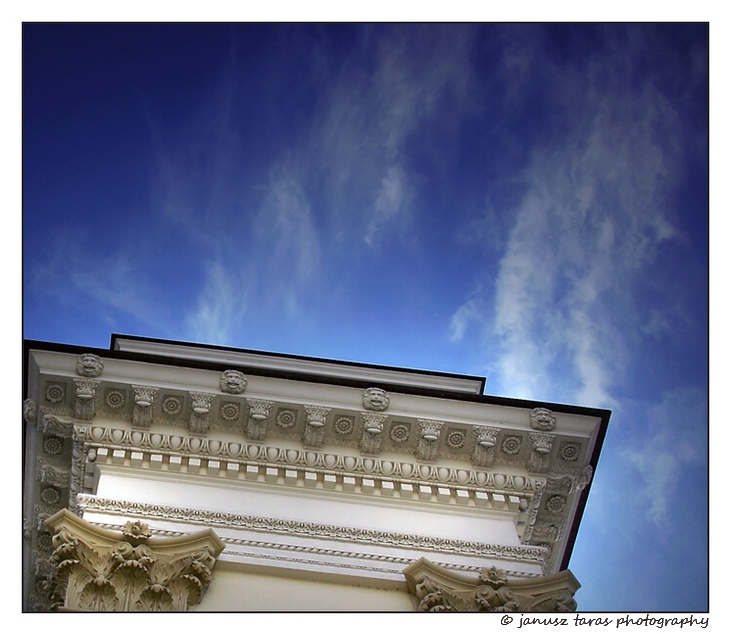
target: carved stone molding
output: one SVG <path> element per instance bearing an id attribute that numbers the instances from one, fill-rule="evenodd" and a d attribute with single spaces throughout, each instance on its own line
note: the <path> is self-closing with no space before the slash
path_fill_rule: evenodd
<path id="1" fill-rule="evenodd" d="M 257 399 L 247 399 L 249 410 L 249 417 L 247 427 L 247 435 L 248 439 L 256 441 L 265 441 L 267 430 L 267 422 L 273 403 L 272 401 Z"/>
<path id="2" fill-rule="evenodd" d="M 427 612 L 570 612 L 576 610 L 577 605 L 573 597 L 580 585 L 569 569 L 553 574 L 530 579 L 511 579 L 501 570 L 495 567 L 483 569 L 477 580 L 455 572 L 422 558 L 409 566 L 404 571 L 409 590 L 418 600 L 417 610 Z"/>
<path id="3" fill-rule="evenodd" d="M 382 414 L 371 412 L 364 412 L 361 416 L 363 424 L 363 428 L 360 448 L 362 453 L 369 455 L 375 455 L 379 452 L 384 428 L 384 424 L 387 418 L 387 414 Z"/>
<path id="4" fill-rule="evenodd" d="M 156 387 L 137 385 L 131 385 L 134 392 L 134 404 L 132 416 L 132 423 L 133 427 L 144 428 L 150 428 L 153 418 L 153 407 L 159 391 Z"/>
<path id="5" fill-rule="evenodd" d="M 152 537 L 147 525 L 138 521 L 128 522 L 121 533 L 96 527 L 63 509 L 46 520 L 47 524 L 57 532 L 52 541 L 54 550 L 50 558 L 51 570 L 48 581 L 52 610 L 71 611 L 185 611 L 199 602 L 212 577 L 214 564 L 225 546 L 211 529 L 181 537 Z"/>
<path id="6" fill-rule="evenodd" d="M 297 537 L 312 537 L 365 544 L 425 550 L 436 552 L 451 553 L 510 561 L 544 565 L 549 551 L 545 546 L 527 545 L 506 545 L 451 538 L 442 538 L 424 535 L 376 529 L 353 528 L 346 526 L 297 520 L 289 520 L 264 516 L 222 512 L 167 505 L 107 499 L 86 495 L 80 498 L 80 507 L 86 512 L 111 514 L 133 517 L 151 518 L 158 517 L 162 520 L 187 522 L 201 525 L 252 530 L 269 534 L 276 534 Z"/>

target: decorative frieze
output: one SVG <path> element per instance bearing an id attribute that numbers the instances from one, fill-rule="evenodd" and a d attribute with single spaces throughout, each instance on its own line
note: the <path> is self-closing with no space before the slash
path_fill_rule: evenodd
<path id="1" fill-rule="evenodd" d="M 100 384 L 99 380 L 84 378 L 80 379 L 74 379 L 76 400 L 75 400 L 74 413 L 75 417 L 81 420 L 89 421 L 93 419 L 95 411 L 95 402 L 96 392 Z"/>
<path id="2" fill-rule="evenodd" d="M 363 412 L 361 416 L 363 427 L 360 449 L 363 454 L 372 455 L 376 455 L 380 450 L 385 421 L 388 415 L 371 412 Z"/>
<path id="3" fill-rule="evenodd" d="M 261 441 L 265 440 L 267 431 L 267 422 L 273 402 L 271 401 L 259 399 L 247 399 L 249 410 L 249 417 L 247 427 L 247 438 L 256 441 Z"/>
<path id="4" fill-rule="evenodd" d="M 47 519 L 47 524 L 58 532 L 53 538 L 53 553 L 50 558 L 52 569 L 49 586 L 52 610 L 79 611 L 184 611 L 199 602 L 212 578 L 214 563 L 225 546 L 211 529 L 183 537 L 152 537 L 147 525 L 139 521 L 128 522 L 121 533 L 99 528 L 75 516 L 65 509 Z"/>
<path id="5" fill-rule="evenodd" d="M 416 596 L 418 603 L 417 610 L 427 612 L 570 612 L 576 610 L 577 605 L 573 597 L 580 585 L 568 569 L 552 575 L 528 579 L 511 578 L 502 570 L 495 567 L 485 568 L 476 579 L 465 576 L 422 558 L 406 568 L 404 572 L 410 592 Z"/>
<path id="6" fill-rule="evenodd" d="M 134 405 L 132 415 L 132 426 L 138 428 L 149 428 L 153 420 L 153 406 L 158 395 L 159 389 L 155 387 L 139 385 L 132 385 L 134 396 Z"/>
<path id="7" fill-rule="evenodd" d="M 159 518 L 169 521 L 180 521 L 200 525 L 253 530 L 269 534 L 315 537 L 364 544 L 370 544 L 453 553 L 517 562 L 544 564 L 548 551 L 546 547 L 529 545 L 506 545 L 450 538 L 444 538 L 376 529 L 353 528 L 348 526 L 268 517 L 155 504 L 98 498 L 94 496 L 81 496 L 80 504 L 85 512 L 105 513 L 132 517 Z"/>

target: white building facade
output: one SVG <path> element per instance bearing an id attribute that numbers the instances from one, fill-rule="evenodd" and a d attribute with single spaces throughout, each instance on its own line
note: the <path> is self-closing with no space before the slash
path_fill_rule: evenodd
<path id="1" fill-rule="evenodd" d="M 25 344 L 23 597 L 25 611 L 147 610 L 256 611 L 563 611 L 577 608 L 573 596 L 579 585 L 567 566 L 610 415 L 610 411 L 484 396 L 484 378 L 367 365 L 114 335 L 109 351 L 30 341 Z"/>

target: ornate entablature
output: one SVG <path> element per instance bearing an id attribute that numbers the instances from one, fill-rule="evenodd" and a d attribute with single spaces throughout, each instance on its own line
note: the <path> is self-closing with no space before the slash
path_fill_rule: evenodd
<path id="1" fill-rule="evenodd" d="M 609 412 L 495 399 L 474 393 L 474 378 L 365 367 L 362 382 L 355 367 L 343 365 L 344 381 L 340 381 L 333 362 L 248 356 L 242 353 L 129 339 L 119 342 L 114 355 L 28 345 L 28 397 L 22 408 L 27 431 L 25 505 L 26 609 L 46 610 L 57 604 L 49 592 L 49 578 L 60 564 L 49 519 L 64 509 L 112 531 L 132 520 L 146 521 L 154 535 L 186 535 L 205 526 L 213 527 L 226 546 L 220 557 L 229 566 L 278 571 L 286 576 L 321 575 L 323 579 L 354 577 L 357 585 L 406 589 L 404 569 L 424 556 L 477 579 L 484 567 L 504 570 L 510 584 L 558 573 L 568 560 L 581 502 L 587 491 Z M 189 367 L 185 361 L 200 351 L 201 358 Z M 112 593 L 94 600 L 107 607 Z M 156 343 L 155 356 L 144 346 Z M 372 549 L 385 547 L 381 556 Z"/>

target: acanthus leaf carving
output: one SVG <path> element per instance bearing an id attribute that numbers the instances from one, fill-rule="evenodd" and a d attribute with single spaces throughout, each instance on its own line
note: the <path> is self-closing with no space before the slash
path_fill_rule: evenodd
<path id="1" fill-rule="evenodd" d="M 132 385 L 134 396 L 134 404 L 132 416 L 132 427 L 148 429 L 151 425 L 153 420 L 153 407 L 159 392 L 158 388 L 150 386 L 138 385 Z"/>
<path id="2" fill-rule="evenodd" d="M 93 419 L 95 411 L 96 392 L 100 384 L 99 380 L 84 378 L 79 379 L 74 379 L 76 399 L 75 397 L 74 413 L 75 417 L 81 420 L 88 421 Z"/>
<path id="3" fill-rule="evenodd" d="M 363 454 L 371 455 L 375 455 L 379 453 L 384 428 L 384 424 L 387 418 L 387 414 L 381 414 L 373 412 L 365 412 L 361 414 L 363 428 L 360 448 Z"/>
<path id="4" fill-rule="evenodd" d="M 327 417 L 330 412 L 329 408 L 314 406 L 305 406 L 306 420 L 303 436 L 303 442 L 304 446 L 314 448 L 320 448 L 323 442 L 325 425 Z"/>
<path id="5" fill-rule="evenodd" d="M 404 572 L 410 592 L 417 597 L 417 611 L 434 612 L 561 612 L 576 610 L 576 604 L 573 597 L 579 586 L 575 577 L 567 570 L 554 574 L 526 580 L 509 578 L 504 571 L 494 567 L 484 569 L 475 580 L 453 572 L 423 558 L 409 565 Z"/>
<path id="6" fill-rule="evenodd" d="M 247 403 L 249 408 L 249 414 L 247 426 L 247 438 L 254 441 L 265 441 L 267 430 L 267 421 L 272 407 L 274 403 L 272 401 L 260 399 L 247 399 Z"/>
<path id="7" fill-rule="evenodd" d="M 419 460 L 426 461 L 434 461 L 436 457 L 438 448 L 438 444 L 442 428 L 444 423 L 440 421 L 430 420 L 419 420 L 419 437 L 416 451 L 416 455 Z"/>
<path id="8" fill-rule="evenodd" d="M 473 426 L 474 444 L 472 458 L 472 464 L 477 467 L 486 468 L 491 468 L 493 464 L 496 443 L 499 432 L 498 428 L 493 427 Z"/>
<path id="9" fill-rule="evenodd" d="M 555 435 L 541 432 L 534 432 L 529 434 L 529 439 L 531 451 L 529 456 L 527 468 L 530 473 L 545 473 L 549 470 L 550 456 Z"/>
<path id="10" fill-rule="evenodd" d="M 128 521 L 121 534 L 97 528 L 63 510 L 48 519 L 48 524 L 58 530 L 52 541 L 54 550 L 50 558 L 52 569 L 49 586 L 51 608 L 84 611 L 185 611 L 200 600 L 202 593 L 211 580 L 213 567 L 218 556 L 223 549 L 223 544 L 210 529 L 191 536 L 186 540 L 166 538 L 150 539 L 151 532 L 145 523 Z"/>
<path id="11" fill-rule="evenodd" d="M 191 400 L 191 405 L 192 409 L 189 421 L 189 430 L 191 434 L 204 435 L 208 433 L 210 425 L 210 412 L 215 396 L 214 394 L 202 392 L 189 392 L 189 396 Z"/>

